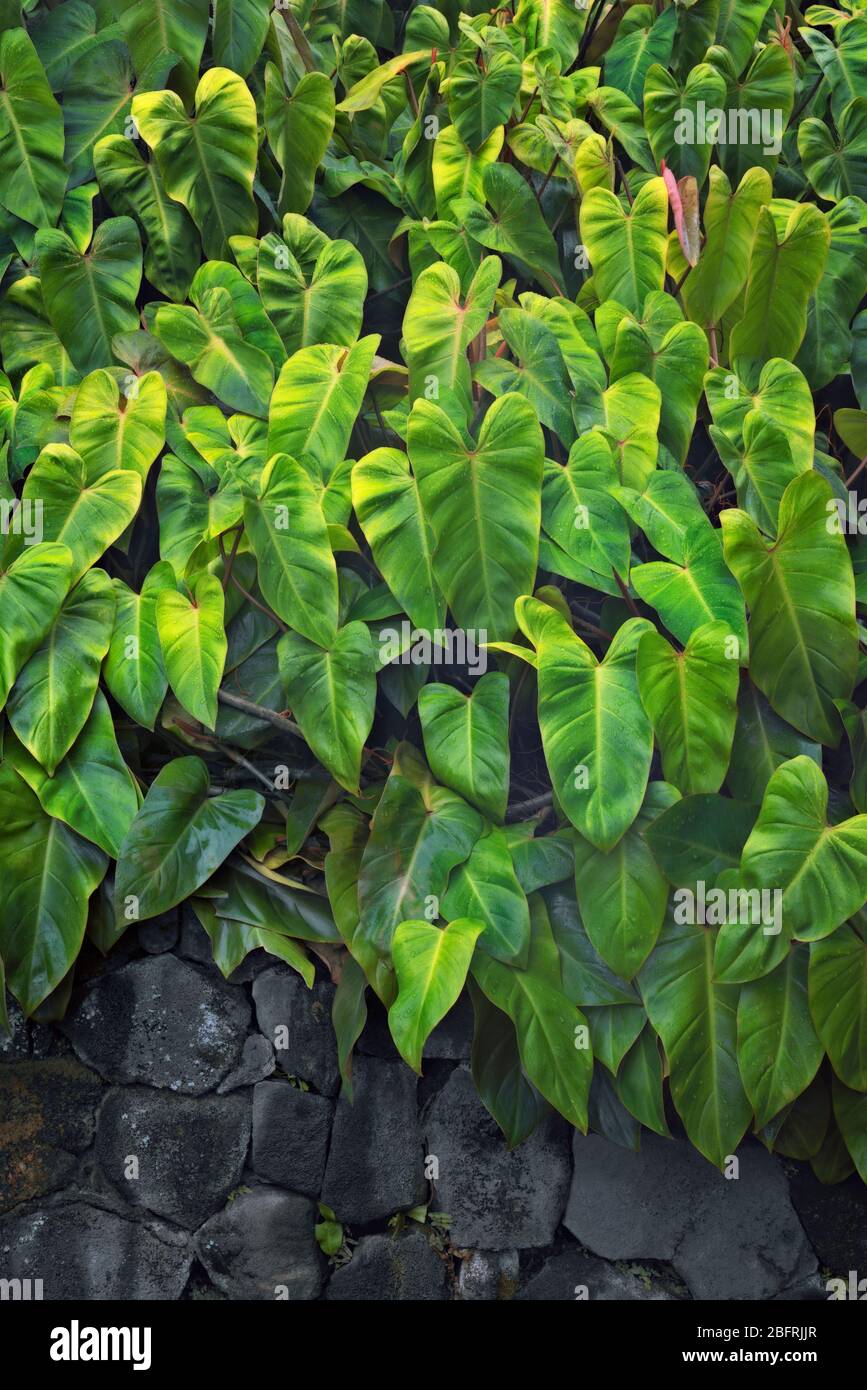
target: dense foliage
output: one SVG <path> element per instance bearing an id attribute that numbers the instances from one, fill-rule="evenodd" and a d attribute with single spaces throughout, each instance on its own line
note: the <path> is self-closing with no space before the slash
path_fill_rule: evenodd
<path id="1" fill-rule="evenodd" d="M 678 1115 L 695 1147 L 721 1166 L 748 1130 L 831 1181 L 867 1168 L 867 633 L 867 525 L 859 498 L 867 435 L 867 3 L 799 8 L 782 0 L 686 0 L 672 5 L 556 0 L 402 6 L 367 0 L 25 0 L 0 3 L 0 380 L 2 552 L 0 559 L 0 949 L 9 989 L 27 1015 L 56 1019 L 67 1007 L 81 950 L 108 952 L 125 931 L 188 902 L 226 974 L 261 947 L 312 981 L 317 967 L 337 981 L 334 1021 L 345 1080 L 371 998 L 379 996 L 401 1055 L 419 1070 L 427 1035 L 468 989 L 476 1018 L 472 1069 L 482 1100 L 515 1145 L 549 1108 L 631 1147 Z"/>

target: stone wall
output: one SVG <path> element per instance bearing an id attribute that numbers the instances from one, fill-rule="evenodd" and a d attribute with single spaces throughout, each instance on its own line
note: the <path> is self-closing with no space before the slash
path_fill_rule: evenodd
<path id="1" fill-rule="evenodd" d="M 258 951 L 226 983 L 216 970 L 202 929 L 183 910 L 128 934 L 106 963 L 88 957 L 63 1024 L 30 1023 L 12 1009 L 13 1037 L 0 1043 L 0 1279 L 42 1279 L 44 1298 L 415 1299 L 712 1299 L 825 1297 L 825 1279 L 865 1266 L 867 1200 L 858 1180 L 826 1190 L 800 1165 L 782 1164 L 753 1141 L 742 1146 L 738 1180 L 725 1180 L 682 1140 L 645 1135 L 638 1155 L 593 1135 L 583 1138 L 554 1116 L 513 1153 L 475 1095 L 467 1063 L 472 1017 L 458 1008 L 431 1037 L 421 1081 L 396 1057 L 382 1014 L 371 1016 L 355 1055 L 352 1102 L 341 1087 L 330 1013 L 332 986 L 323 978 L 309 992 L 296 974 Z M 347 1239 L 335 1259 L 325 1259 L 314 1236 L 320 1200 L 334 1210 Z M 425 1204 L 433 1218 L 422 1225 L 398 1214 Z"/>

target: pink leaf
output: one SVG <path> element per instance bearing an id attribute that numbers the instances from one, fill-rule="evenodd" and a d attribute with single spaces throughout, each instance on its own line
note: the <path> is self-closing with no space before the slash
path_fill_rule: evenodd
<path id="1" fill-rule="evenodd" d="M 686 176 L 678 182 L 670 169 L 668 169 L 663 158 L 660 168 L 661 175 L 665 183 L 676 226 L 677 233 L 684 256 L 690 266 L 694 266 L 698 261 L 700 246 L 698 185 L 694 176 Z"/>

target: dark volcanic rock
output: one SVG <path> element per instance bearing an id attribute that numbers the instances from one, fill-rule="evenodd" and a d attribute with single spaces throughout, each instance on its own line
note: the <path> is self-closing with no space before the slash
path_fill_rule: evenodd
<path id="1" fill-rule="evenodd" d="M 333 1103 L 325 1097 L 302 1091 L 285 1080 L 271 1080 L 259 1083 L 254 1089 L 252 1167 L 259 1176 L 288 1189 L 311 1196 L 318 1196 L 322 1186 L 333 1114 Z"/>
<path id="2" fill-rule="evenodd" d="M 172 955 L 164 954 L 131 962 L 118 971 L 98 979 L 62 1026 L 78 1055 L 102 1075 L 115 1082 L 144 1084 L 198 1096 L 213 1088 L 237 1066 L 250 1021 L 250 1006 L 242 991 L 204 973 Z"/>
<path id="3" fill-rule="evenodd" d="M 218 1094 L 228 1093 L 241 1087 L 253 1085 L 270 1076 L 275 1071 L 276 1059 L 272 1045 L 260 1034 L 252 1034 L 245 1041 L 239 1065 L 217 1087 Z"/>
<path id="4" fill-rule="evenodd" d="M 460 1298 L 467 1301 L 508 1301 L 514 1297 L 519 1285 L 519 1252 L 515 1250 L 492 1251 L 476 1250 L 461 1262 L 458 1284 Z"/>
<path id="5" fill-rule="evenodd" d="M 330 1015 L 335 987 L 318 979 L 310 990 L 296 973 L 275 968 L 258 975 L 252 985 L 259 1029 L 275 1047 L 279 1066 L 288 1073 L 305 1081 L 324 1095 L 335 1096 L 340 1080 L 336 1041 Z"/>
<path id="6" fill-rule="evenodd" d="M 326 1294 L 326 1299 L 345 1301 L 429 1301 L 442 1300 L 448 1297 L 447 1271 L 445 1262 L 432 1247 L 421 1231 L 409 1231 L 398 1236 L 381 1234 L 364 1237 L 358 1244 L 349 1263 L 337 1269 L 330 1280 Z"/>
<path id="7" fill-rule="evenodd" d="M 469 1070 L 460 1065 L 430 1105 L 425 1126 L 425 1151 L 439 1162 L 433 1206 L 451 1216 L 450 1237 L 454 1246 L 497 1250 L 545 1246 L 551 1243 L 566 1202 L 571 1168 L 567 1124 L 558 1117 L 548 1117 L 527 1141 L 509 1153 L 502 1133 L 478 1098 Z"/>
<path id="8" fill-rule="evenodd" d="M 547 1259 L 541 1270 L 532 1277 L 518 1295 L 519 1299 L 533 1301 L 670 1301 L 670 1295 L 601 1260 L 572 1249 L 564 1251 Z"/>
<path id="9" fill-rule="evenodd" d="M 240 1181 L 249 1143 L 251 1123 L 251 1104 L 249 1096 L 191 1098 L 173 1095 L 140 1086 L 110 1091 L 102 1107 L 97 1128 L 96 1151 L 102 1172 L 121 1196 L 132 1205 L 145 1207 L 192 1230 L 217 1211 Z"/>
<path id="10" fill-rule="evenodd" d="M 424 1201 L 426 1193 L 421 1135 L 417 1119 L 417 1077 L 405 1064 L 359 1055 L 353 1060 L 353 1102 L 343 1092 L 338 1100 L 321 1199 L 334 1210 L 339 1220 L 349 1225 L 362 1225 L 382 1219 Z"/>
<path id="11" fill-rule="evenodd" d="M 670 1261 L 697 1299 L 768 1299 L 809 1277 L 817 1264 L 790 1202 L 786 1179 L 778 1162 L 757 1144 L 743 1144 L 739 1151 L 739 1178 L 728 1180 L 683 1139 L 669 1140 L 644 1132 L 640 1153 L 633 1153 L 595 1135 L 574 1137 L 575 1172 L 564 1224 L 585 1246 L 606 1259 L 654 1259 Z"/>
<path id="12" fill-rule="evenodd" d="M 38 1062 L 23 1062 L 0 1067 L 0 1211 L 59 1188 L 71 1178 L 77 1165 L 77 1157 L 92 1143 L 96 1110 L 104 1090 L 101 1079 L 73 1058 L 57 1058 Z"/>
<path id="13" fill-rule="evenodd" d="M 182 1294 L 189 1274 L 192 1259 L 187 1236 L 161 1223 L 144 1223 L 124 1218 L 115 1213 L 81 1201 L 44 1208 L 0 1223 L 0 1268 L 4 1278 L 42 1279 L 44 1300 L 177 1300 Z"/>
<path id="14" fill-rule="evenodd" d="M 301 1195 L 264 1187 L 240 1193 L 202 1227 L 196 1238 L 197 1252 L 213 1283 L 230 1298 L 241 1300 L 287 1299 L 291 1301 L 315 1299 L 320 1293 L 325 1263 L 313 1234 L 318 1212 L 314 1203 Z"/>

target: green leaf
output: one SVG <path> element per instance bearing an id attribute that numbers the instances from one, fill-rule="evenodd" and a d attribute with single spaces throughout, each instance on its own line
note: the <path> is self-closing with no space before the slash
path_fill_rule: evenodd
<path id="1" fill-rule="evenodd" d="M 559 979 L 554 977 L 538 951 L 537 958 L 531 960 L 526 969 L 516 969 L 479 952 L 474 956 L 472 967 L 473 978 L 490 1002 L 510 1017 L 514 1025 L 521 1064 L 528 1078 L 550 1104 L 578 1129 L 586 1133 L 588 1119 L 587 1108 L 593 1067 L 591 1049 L 584 1044 L 587 1026 L 585 1017 L 562 991 Z M 551 946 L 550 929 L 545 918 L 545 930 Z"/>
<path id="2" fill-rule="evenodd" d="M 807 176 L 819 197 L 824 201 L 835 203 L 849 195 L 867 197 L 867 100 L 859 96 L 849 103 L 839 115 L 837 140 L 823 121 L 813 117 L 803 120 L 798 129 L 798 150 Z"/>
<path id="3" fill-rule="evenodd" d="M 538 713 L 546 761 L 558 799 L 574 827 L 599 850 L 611 851 L 635 819 L 641 807 L 649 774 L 653 743 L 651 726 L 639 697 L 635 665 L 637 644 L 648 625 L 644 619 L 629 620 L 620 627 L 601 663 L 556 611 L 533 599 L 523 598 L 515 607 L 521 630 L 533 642 L 539 658 Z"/>
<path id="4" fill-rule="evenodd" d="M 821 767 L 821 746 L 805 738 L 777 715 L 751 681 L 744 680 L 738 698 L 738 715 L 727 778 L 727 785 L 733 797 L 759 805 L 770 777 L 782 763 L 802 754 L 810 757 Z"/>
<path id="5" fill-rule="evenodd" d="M 327 149 L 334 129 L 335 115 L 335 100 L 332 84 L 326 73 L 308 72 L 300 79 L 291 96 L 286 93 L 279 70 L 271 63 L 265 69 L 265 97 L 264 118 L 269 144 L 282 171 L 282 179 L 278 200 L 279 213 L 305 213 L 312 199 L 315 173 Z"/>
<path id="6" fill-rule="evenodd" d="M 287 453 L 309 469 L 313 476 L 327 482 L 337 465 L 345 458 L 351 432 L 367 389 L 370 370 L 379 340 L 375 334 L 362 339 L 350 349 L 333 345 L 320 345 L 302 348 L 291 356 L 280 370 L 270 403 L 268 454 Z"/>
<path id="7" fill-rule="evenodd" d="M 601 431 L 589 431 L 572 446 L 566 466 L 545 460 L 542 490 L 542 528 L 566 558 L 567 576 L 614 596 L 621 595 L 613 571 L 627 579 L 631 559 L 628 521 L 623 509 L 613 494 L 620 482 L 610 447 Z"/>
<path id="8" fill-rule="evenodd" d="M 520 595 L 531 590 L 536 574 L 544 439 L 532 407 L 519 395 L 508 395 L 494 402 L 484 418 L 475 445 L 468 445 L 443 410 L 432 401 L 416 400 L 410 416 L 408 438 L 410 458 L 417 481 L 423 509 L 435 537 L 433 567 L 435 576 L 460 627 L 485 631 L 488 640 L 508 640 L 515 630 L 514 603 Z"/>
<path id="9" fill-rule="evenodd" d="M 502 268 L 498 256 L 489 256 L 482 261 L 464 296 L 457 272 L 443 262 L 438 262 L 422 271 L 415 282 L 403 320 L 404 349 L 409 371 L 410 401 L 422 397 L 439 402 L 458 426 L 465 424 L 470 414 L 471 400 L 471 380 L 467 349 L 484 327 L 491 311 Z"/>
<path id="10" fill-rule="evenodd" d="M 634 567 L 631 572 L 632 585 L 640 598 L 657 610 L 664 625 L 681 643 L 687 643 L 695 631 L 709 622 L 722 621 L 739 647 L 738 660 L 746 660 L 747 634 L 743 602 L 736 583 L 724 562 L 721 534 L 704 518 L 690 526 L 683 541 L 684 560 L 682 565 L 655 561 Z"/>
<path id="11" fill-rule="evenodd" d="M 547 1104 L 529 1080 L 522 1069 L 514 1024 L 509 1016 L 493 1005 L 470 977 L 469 988 L 473 1002 L 475 1026 L 471 1057 L 472 1076 L 481 1100 L 504 1134 L 509 1149 L 514 1148 L 530 1136 L 548 1109 Z"/>
<path id="12" fill-rule="evenodd" d="M 419 695 L 418 706 L 427 758 L 434 776 L 466 799 L 487 817 L 501 824 L 504 818 L 508 799 L 510 756 L 508 739 L 509 681 L 503 673 L 489 672 L 481 677 L 468 697 L 452 686 L 436 683 L 425 684 Z"/>
<path id="13" fill-rule="evenodd" d="M 867 1091 L 867 946 L 849 926 L 844 924 L 830 936 L 811 944 L 808 979 L 810 1008 L 814 1024 L 837 1075 L 844 1084 L 858 1091 Z"/>
<path id="14" fill-rule="evenodd" d="M 428 1036 L 454 1005 L 463 989 L 476 941 L 482 929 L 482 922 L 456 918 L 443 930 L 425 921 L 404 921 L 396 928 L 392 942 L 392 954 L 398 981 L 398 994 L 388 1013 L 389 1029 L 399 1052 L 410 1067 L 420 1074 L 423 1048 Z"/>
<path id="15" fill-rule="evenodd" d="M 208 893 L 217 900 L 221 919 L 240 922 L 269 933 L 285 934 L 307 941 L 339 943 L 340 937 L 325 899 L 316 892 L 296 886 L 276 873 L 269 873 L 267 877 L 240 856 L 234 856 L 230 865 L 221 869 L 208 884 Z"/>
<path id="16" fill-rule="evenodd" d="M 168 561 L 159 561 L 148 573 L 138 594 L 131 590 L 119 579 L 113 581 L 116 600 L 114 626 L 103 670 L 103 676 L 109 692 L 128 715 L 145 728 L 152 729 L 168 688 L 168 683 L 156 623 L 156 599 L 161 590 L 176 588 L 174 573 Z"/>
<path id="17" fill-rule="evenodd" d="M 156 595 L 155 606 L 156 623 L 167 679 L 174 693 L 187 712 L 211 730 L 215 727 L 217 715 L 217 692 L 222 678 L 227 648 L 224 621 L 225 600 L 221 584 L 214 576 L 203 572 L 191 584 L 191 598 L 174 588 L 162 587 Z"/>
<path id="18" fill-rule="evenodd" d="M 229 236 L 256 234 L 257 218 L 252 192 L 258 142 L 255 103 L 244 81 L 226 68 L 215 67 L 204 73 L 195 91 L 195 117 L 188 116 L 178 95 L 170 91 L 136 94 L 131 110 L 138 129 L 154 153 L 166 192 L 188 210 L 201 235 L 206 256 L 219 259 L 227 257 Z"/>
<path id="19" fill-rule="evenodd" d="M 215 64 L 226 67 L 245 78 L 253 67 L 261 51 L 268 32 L 270 11 L 269 0 L 215 0 L 214 9 L 212 43 Z"/>
<path id="20" fill-rule="evenodd" d="M 710 186 L 704 210 L 705 243 L 696 265 L 687 276 L 682 289 L 683 299 L 690 318 L 701 326 L 720 323 L 742 289 L 747 277 L 750 253 L 760 212 L 771 198 L 772 182 L 766 170 L 758 168 L 747 169 L 734 193 L 726 174 L 717 165 L 710 169 Z"/>
<path id="21" fill-rule="evenodd" d="M 758 49 L 746 72 L 741 76 L 729 52 L 718 46 L 708 50 L 707 59 L 722 73 L 727 89 L 719 135 L 719 161 L 732 182 L 739 182 L 749 168 L 759 166 L 772 172 L 776 169 L 782 145 L 782 137 L 794 105 L 795 71 L 793 60 L 782 44 L 769 43 Z"/>
<path id="22" fill-rule="evenodd" d="M 829 484 L 815 471 L 796 477 L 787 487 L 780 504 L 777 542 L 769 546 L 751 518 L 737 509 L 721 513 L 726 560 L 749 603 L 750 673 L 755 684 L 762 690 L 777 713 L 808 737 L 836 747 L 842 728 L 833 700 L 851 698 L 857 663 L 857 636 L 854 612 L 854 580 L 844 538 L 828 525 L 832 494 Z"/>
<path id="23" fill-rule="evenodd" d="M 796 469 L 785 430 L 759 411 L 752 411 L 743 419 L 741 447 L 732 443 L 728 435 L 712 425 L 709 432 L 720 456 L 735 482 L 738 504 L 768 536 L 775 536 L 780 502 L 787 486 L 802 470 Z"/>
<path id="24" fill-rule="evenodd" d="M 836 120 L 853 98 L 862 95 L 867 74 L 867 17 L 857 15 L 842 26 L 833 40 L 816 29 L 804 27 L 801 31 L 830 87 L 832 112 Z"/>
<path id="25" fill-rule="evenodd" d="M 362 751 L 373 721 L 376 692 L 376 657 L 368 628 L 363 622 L 353 621 L 340 628 L 332 644 L 325 650 L 297 632 L 286 632 L 278 642 L 278 657 L 281 676 L 294 717 L 313 753 L 340 785 L 351 791 L 358 790 Z"/>
<path id="26" fill-rule="evenodd" d="M 685 795 L 718 792 L 726 774 L 737 714 L 738 666 L 739 648 L 724 622 L 712 622 L 695 629 L 682 652 L 675 649 L 659 632 L 645 632 L 638 645 L 636 666 L 639 691 L 660 746 L 664 776 Z"/>
<path id="27" fill-rule="evenodd" d="M 669 881 L 677 887 L 693 889 L 699 880 L 712 884 L 725 870 L 738 869 L 742 851 L 755 816 L 755 809 L 743 803 L 710 792 L 686 797 L 661 814 L 644 832 L 657 862 Z"/>
<path id="28" fill-rule="evenodd" d="M 335 992 L 332 1007 L 332 1023 L 335 1033 L 342 1084 L 349 1098 L 353 1099 L 352 1074 L 352 1050 L 364 1029 L 368 1015 L 366 999 L 367 979 L 362 968 L 352 956 L 348 956 L 344 962 Z"/>
<path id="29" fill-rule="evenodd" d="M 718 367 L 710 371 L 705 380 L 705 390 L 715 424 L 726 434 L 740 454 L 743 450 L 743 431 L 746 417 L 754 410 L 780 427 L 785 432 L 797 473 L 813 468 L 814 449 L 815 413 L 808 381 L 797 367 L 781 358 L 773 358 L 761 371 L 757 387 L 749 386 L 735 374 Z"/>
<path id="30" fill-rule="evenodd" d="M 690 69 L 685 82 L 681 84 L 661 63 L 654 63 L 647 71 L 644 87 L 644 116 L 647 135 L 658 167 L 663 159 L 678 179 L 692 175 L 702 186 L 707 175 L 714 146 L 705 122 L 703 127 L 698 118 L 698 112 L 722 108 L 725 103 L 726 91 L 725 82 L 719 73 L 707 63 L 700 63 Z M 712 173 L 720 174 L 716 167 Z"/>
<path id="31" fill-rule="evenodd" d="M 151 466 L 164 445 L 167 396 L 164 382 L 157 371 L 149 372 L 140 377 L 129 377 L 124 380 L 125 394 L 111 372 L 99 370 L 86 377 L 76 392 L 69 429 L 70 444 L 85 462 L 89 484 L 116 470 L 137 472 L 143 484 Z"/>
<path id="32" fill-rule="evenodd" d="M 111 713 L 103 695 L 98 691 L 86 723 L 69 752 L 58 765 L 53 776 L 49 776 L 18 740 L 10 740 L 5 751 L 10 763 L 36 794 L 46 814 L 62 822 L 115 858 L 140 804 L 134 780 L 120 753 L 115 736 Z"/>
<path id="33" fill-rule="evenodd" d="M 629 516 L 644 532 L 655 549 L 679 565 L 685 563 L 687 538 L 695 522 L 702 523 L 704 515 L 695 490 L 684 474 L 666 471 L 657 471 L 652 474 L 643 493 L 625 487 L 615 488 L 615 495 Z"/>
<path id="34" fill-rule="evenodd" d="M 25 28 L 8 28 L 0 37 L 0 184 L 3 206 L 15 216 L 38 227 L 52 227 L 59 216 L 67 181 L 67 172 L 63 162 L 64 138 L 62 111 L 53 95 L 41 63 Z"/>
<path id="35" fill-rule="evenodd" d="M 867 1096 L 844 1086 L 835 1076 L 832 1083 L 834 1114 L 848 1150 L 862 1179 L 867 1182 L 867 1144 L 864 1139 L 867 1134 Z"/>
<path id="36" fill-rule="evenodd" d="M 449 125 L 440 130 L 434 142 L 431 170 L 438 214 L 442 218 L 451 217 L 459 200 L 470 199 L 479 204 L 486 198 L 483 177 L 485 169 L 494 164 L 503 148 L 503 128 L 495 128 L 479 151 L 474 153 L 464 144 L 455 126 Z"/>
<path id="37" fill-rule="evenodd" d="M 185 208 L 168 196 L 156 162 L 144 160 L 134 142 L 119 134 L 113 134 L 98 140 L 93 147 L 93 161 L 102 194 L 115 213 L 135 220 L 144 240 L 144 275 L 156 290 L 177 302 L 185 300 L 200 257 L 200 244 L 197 230 Z"/>
<path id="38" fill-rule="evenodd" d="M 77 369 L 84 373 L 113 363 L 112 339 L 115 335 L 131 332 L 140 325 L 136 302 L 142 275 L 142 254 L 138 228 L 129 216 L 105 220 L 97 226 L 89 251 L 82 253 L 67 234 L 60 230 L 40 230 L 36 237 L 43 296 L 48 317 Z"/>
<path id="39" fill-rule="evenodd" d="M 4 706 L 18 674 L 41 644 L 54 623 L 70 585 L 72 570 L 72 554 L 67 546 L 43 542 L 26 548 L 10 565 L 4 559 L 0 571 L 0 708 Z"/>
<path id="40" fill-rule="evenodd" d="M 284 218 L 283 239 L 271 232 L 259 242 L 256 266 L 256 280 L 262 303 L 290 355 L 302 347 L 328 343 L 350 347 L 356 342 L 362 323 L 364 301 L 368 286 L 368 274 L 362 255 L 349 241 L 328 239 L 303 218 L 291 215 Z"/>
<path id="41" fill-rule="evenodd" d="M 665 273 L 667 234 L 668 201 L 664 180 L 653 178 L 642 186 L 631 208 L 625 210 L 619 199 L 608 189 L 592 188 L 581 202 L 580 231 L 593 271 L 593 281 L 599 301 L 613 299 L 637 316 L 641 315 L 645 298 L 650 292 L 662 290 Z"/>
<path id="42" fill-rule="evenodd" d="M 664 10 L 657 16 L 648 15 L 648 24 L 630 28 L 628 33 L 619 33 L 605 57 L 605 82 L 622 92 L 634 102 L 640 105 L 645 91 L 645 78 L 654 63 L 667 66 L 670 62 L 678 19 L 677 10 L 672 7 Z"/>
<path id="43" fill-rule="evenodd" d="M 735 986 L 715 984 L 713 974 L 714 932 L 700 926 L 666 924 L 655 950 L 641 972 L 640 989 L 651 1023 L 661 1038 L 669 1063 L 672 1098 L 692 1143 L 711 1162 L 721 1169 L 738 1147 L 753 1113 L 738 1070 L 736 1022 L 739 989 Z"/>
<path id="44" fill-rule="evenodd" d="M 358 883 L 360 919 L 357 935 L 383 955 L 388 952 L 395 928 L 411 914 L 413 919 L 423 917 L 445 894 L 449 872 L 467 859 L 483 828 L 482 818 L 455 793 L 432 782 L 424 769 L 419 770 L 412 761 L 397 759 L 371 822 L 370 836 L 361 861 Z"/>
<path id="45" fill-rule="evenodd" d="M 763 366 L 770 358 L 795 356 L 806 331 L 808 303 L 821 278 L 830 245 L 830 229 L 824 215 L 812 205 L 800 205 L 793 210 L 779 235 L 771 211 L 764 207 L 760 211 L 750 257 L 744 313 L 731 332 L 730 355 L 736 367 L 740 359 Z"/>
<path id="46" fill-rule="evenodd" d="M 101 570 L 90 570 L 67 596 L 44 639 L 19 673 L 8 700 L 7 715 L 17 737 L 51 777 L 87 722 L 97 691 L 101 664 L 109 646 L 114 616 L 115 598 L 108 576 Z"/>
<path id="47" fill-rule="evenodd" d="M 782 923 L 787 932 L 805 941 L 826 937 L 863 905 L 867 871 L 867 815 L 857 815 L 832 825 L 827 820 L 828 788 L 823 773 L 811 758 L 801 755 L 779 766 L 768 782 L 757 821 L 744 847 L 741 865 L 744 886 L 782 890 Z"/>
<path id="48" fill-rule="evenodd" d="M 495 50 L 489 61 L 482 67 L 472 58 L 463 59 L 455 64 L 443 90 L 448 102 L 449 114 L 462 141 L 473 151 L 477 151 L 489 137 L 496 127 L 506 124 L 521 87 L 521 64 L 515 55 L 506 48 Z"/>
<path id="49" fill-rule="evenodd" d="M 411 473 L 407 456 L 397 449 L 378 448 L 363 457 L 352 469 L 352 504 L 378 569 L 395 597 L 417 627 L 428 632 L 442 628 L 445 616 L 445 602 L 434 575 L 432 555 L 434 543 L 431 528 L 423 513 L 417 480 Z"/>
<path id="50" fill-rule="evenodd" d="M 163 52 L 168 51 L 176 53 L 190 69 L 198 69 L 208 28 L 208 0 L 120 0 L 120 22 L 136 64 L 139 69 Z"/>
<path id="51" fill-rule="evenodd" d="M 198 757 L 182 757 L 170 761 L 153 781 L 120 849 L 115 879 L 115 911 L 118 924 L 155 917 L 186 899 L 213 874 L 244 836 L 259 823 L 265 804 L 263 796 L 249 790 L 234 790 L 210 797 L 208 767 Z"/>
<path id="52" fill-rule="evenodd" d="M 4 829 L 0 847 L 0 867 L 4 883 L 4 906 L 0 924 L 0 953 L 5 965 L 7 986 L 29 1017 L 67 975 L 82 945 L 87 919 L 88 900 L 105 875 L 107 860 L 101 851 L 61 822 L 46 816 L 38 799 L 8 761 L 0 767 L 0 816 Z"/>
<path id="53" fill-rule="evenodd" d="M 156 336 L 174 358 L 188 366 L 194 379 L 211 391 L 227 405 L 264 419 L 268 414 L 268 404 L 274 384 L 274 367 L 267 354 L 242 336 L 229 293 L 224 287 L 216 286 L 200 295 L 200 308 L 163 304 L 157 307 L 154 322 Z"/>
<path id="54" fill-rule="evenodd" d="M 644 1028 L 622 1061 L 615 1080 L 615 1090 L 621 1102 L 640 1123 L 666 1138 L 670 1136 L 664 1108 L 662 1061 L 656 1035 L 650 1026 Z"/>
<path id="55" fill-rule="evenodd" d="M 606 853 L 597 850 L 578 834 L 574 838 L 576 892 L 581 915 L 589 937 L 597 952 L 616 974 L 626 981 L 632 979 L 652 950 L 662 927 L 669 893 L 668 883 L 658 868 L 645 840 L 645 832 L 662 812 L 680 799 L 676 789 L 663 782 L 653 782 L 648 785 L 643 804 L 636 819 L 614 848 Z"/>
<path id="56" fill-rule="evenodd" d="M 142 485 L 140 476 L 131 470 L 117 468 L 90 479 L 85 461 L 66 444 L 47 445 L 28 475 L 21 495 L 32 507 L 40 504 L 43 538 L 67 546 L 73 556 L 72 583 L 76 582 L 122 534 L 135 516 L 141 499 Z"/>
<path id="57" fill-rule="evenodd" d="M 245 528 L 259 566 L 259 580 L 263 595 L 273 611 L 297 632 L 322 647 L 332 647 L 337 635 L 338 617 L 337 571 L 319 495 L 307 471 L 294 459 L 284 454 L 275 454 L 263 470 L 258 496 L 244 500 Z"/>
<path id="58" fill-rule="evenodd" d="M 808 1000 L 808 947 L 795 945 L 783 962 L 763 978 L 747 984 L 741 990 L 737 1013 L 738 1060 L 745 1087 L 755 1112 L 757 1127 L 762 1127 L 808 1088 L 825 1054 L 811 1022 Z"/>
<path id="59" fill-rule="evenodd" d="M 632 373 L 642 373 L 659 387 L 661 402 L 659 440 L 681 465 L 685 462 L 695 425 L 696 415 L 708 362 L 707 340 L 703 331 L 693 322 L 676 323 L 658 344 L 653 344 L 645 328 L 627 317 L 618 330 L 611 371 L 612 383 Z"/>
<path id="60" fill-rule="evenodd" d="M 506 838 L 502 831 L 494 827 L 477 840 L 468 859 L 453 870 L 445 896 L 440 905 L 441 916 L 450 921 L 470 916 L 484 927 L 479 943 L 480 949 L 505 962 L 523 964 L 526 959 L 530 933 L 530 916 L 526 896 L 517 878 Z"/>
<path id="61" fill-rule="evenodd" d="M 563 294 L 563 283 L 557 246 L 530 187 L 514 166 L 496 162 L 485 168 L 482 178 L 485 199 L 493 211 L 467 197 L 452 201 L 450 212 L 476 241 L 488 249 L 508 256 L 527 269 L 538 282 L 556 294 Z"/>
<path id="62" fill-rule="evenodd" d="M 716 43 L 728 49 L 731 55 L 733 65 L 738 73 L 742 72 L 751 55 L 769 6 L 768 0 L 720 0 L 716 25 Z"/>

